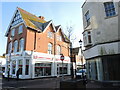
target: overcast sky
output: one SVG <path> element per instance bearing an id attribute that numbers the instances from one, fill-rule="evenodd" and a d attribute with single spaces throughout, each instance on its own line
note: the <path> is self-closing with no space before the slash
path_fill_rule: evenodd
<path id="1" fill-rule="evenodd" d="M 2 2 L 0 2 L 0 20 L 3 22 L 0 22 L 0 55 L 1 55 L 6 52 L 6 48 L 7 38 L 6 39 L 5 34 L 9 25 L 13 15 L 16 9 L 16 7 L 19 7 L 37 16 L 44 16 L 46 21 L 52 20 L 55 26 L 60 25 L 62 26 L 64 32 L 66 33 L 66 26 L 72 25 L 73 27 L 73 38 L 77 37 L 76 38 L 76 40 L 74 42 L 74 47 L 78 47 L 79 45 L 78 41 L 81 39 L 82 39 L 83 26 L 82 21 L 82 11 L 81 7 L 84 1 L 85 0 L 82 0 L 78 2 L 70 2 L 74 0 L 67 0 L 67 2 L 54 2 L 52 1 L 48 2 L 48 0 L 46 2 L 42 2 L 35 0 L 36 2 L 9 2 L 6 0 L 2 0 Z M 25 0 L 23 1 L 28 1 L 26 0 Z M 18 1 L 20 0 L 16 0 Z"/>

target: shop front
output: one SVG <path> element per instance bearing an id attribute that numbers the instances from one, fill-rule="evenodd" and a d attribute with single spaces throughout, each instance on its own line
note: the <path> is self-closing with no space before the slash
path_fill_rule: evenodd
<path id="1" fill-rule="evenodd" d="M 50 77 L 57 76 L 62 74 L 62 61 L 60 60 L 60 56 L 58 55 L 59 56 L 54 55 L 56 56 L 53 55 L 42 53 L 26 51 L 25 52 L 12 55 L 11 53 L 11 57 L 8 56 L 6 59 L 9 63 L 7 62 L 5 70 L 5 77 L 8 77 L 9 74 L 10 78 L 17 78 L 17 72 L 19 69 L 19 78 L 22 79 L 30 79 L 44 77 Z M 65 61 L 63 61 L 63 71 L 64 69 L 63 74 L 66 75 L 70 75 L 70 61 L 69 57 L 65 57 Z M 9 58 L 10 58 L 10 61 L 9 62 Z"/>

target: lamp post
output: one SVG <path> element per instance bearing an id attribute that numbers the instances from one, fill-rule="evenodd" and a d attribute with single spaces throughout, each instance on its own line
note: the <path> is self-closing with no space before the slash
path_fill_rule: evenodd
<path id="1" fill-rule="evenodd" d="M 63 65 L 64 55 L 62 53 L 60 58 L 62 62 L 62 82 L 64 78 L 63 75 Z"/>
<path id="2" fill-rule="evenodd" d="M 81 51 L 81 56 L 82 68 L 82 80 L 83 78 L 83 59 L 82 55 L 83 57 L 82 46 L 82 41 L 81 38 L 79 42 Z"/>

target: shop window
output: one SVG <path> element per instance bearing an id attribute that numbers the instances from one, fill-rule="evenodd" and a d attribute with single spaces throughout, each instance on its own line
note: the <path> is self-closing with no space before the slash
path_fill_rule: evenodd
<path id="1" fill-rule="evenodd" d="M 106 16 L 108 17 L 116 15 L 115 8 L 113 2 L 105 2 L 104 5 Z"/>
<path id="2" fill-rule="evenodd" d="M 16 39 L 14 42 L 14 51 L 12 52 L 16 53 L 18 48 L 18 41 Z"/>
<path id="3" fill-rule="evenodd" d="M 16 60 L 12 61 L 12 74 L 15 74 L 16 66 L 16 61 L 14 61 Z"/>
<path id="4" fill-rule="evenodd" d="M 24 49 L 24 38 L 21 38 L 19 44 L 19 52 L 22 52 Z"/>
<path id="5" fill-rule="evenodd" d="M 29 75 L 29 59 L 26 59 L 26 66 L 25 71 L 25 75 Z"/>
<path id="6" fill-rule="evenodd" d="M 43 76 L 47 76 L 51 75 L 51 63 L 36 63 L 35 66 L 35 75 L 36 77 Z"/>
<path id="7" fill-rule="evenodd" d="M 22 68 L 23 64 L 22 66 L 22 60 L 19 60 L 18 65 L 19 70 L 20 70 L 19 74 L 22 75 Z"/>
<path id="8" fill-rule="evenodd" d="M 60 63 L 58 64 L 57 65 L 57 73 L 58 75 L 62 74 L 62 64 Z M 63 74 L 67 74 L 67 64 L 63 64 Z"/>
<path id="9" fill-rule="evenodd" d="M 52 44 L 50 43 L 48 43 L 48 54 L 52 54 Z"/>

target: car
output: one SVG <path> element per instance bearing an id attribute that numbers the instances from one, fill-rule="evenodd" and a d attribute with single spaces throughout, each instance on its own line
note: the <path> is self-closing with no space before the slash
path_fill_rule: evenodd
<path id="1" fill-rule="evenodd" d="M 84 77 L 85 75 L 86 77 L 86 69 L 79 69 L 81 70 L 77 70 L 76 75 L 76 77 L 82 79 L 82 73 Z"/>

